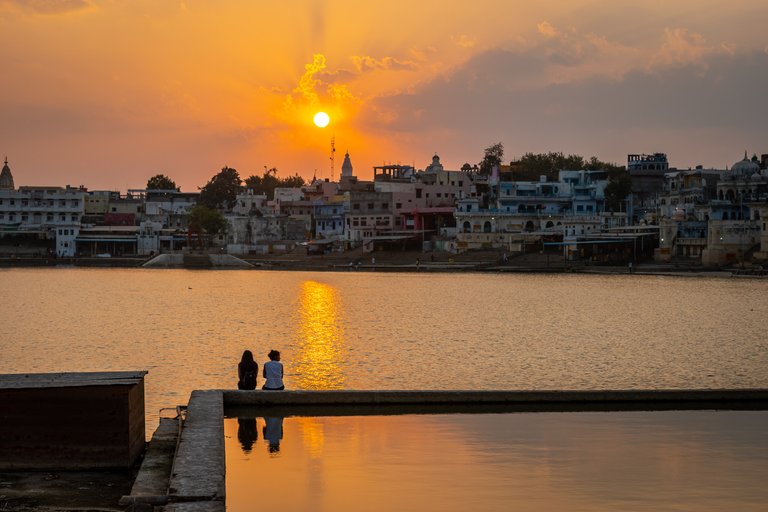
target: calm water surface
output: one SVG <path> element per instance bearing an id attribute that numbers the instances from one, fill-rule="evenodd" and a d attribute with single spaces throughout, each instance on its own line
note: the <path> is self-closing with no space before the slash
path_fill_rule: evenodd
<path id="1" fill-rule="evenodd" d="M 282 350 L 288 389 L 478 389 L 768 387 L 768 280 L 635 276 L 472 274 L 323 273 L 263 271 L 214 271 L 56 268 L 58 269 L 0 269 L 0 373 L 68 371 L 149 370 L 145 386 L 150 433 L 160 408 L 186 403 L 192 389 L 236 387 L 236 364 L 244 348 L 252 349 L 261 363 L 271 348 Z"/>
<path id="2" fill-rule="evenodd" d="M 227 464 L 227 511 L 232 512 L 259 510 L 304 511 L 499 511 L 765 511 L 768 500 L 768 448 L 768 411 L 689 411 L 685 412 L 538 413 L 460 415 L 434 415 L 331 417 L 245 417 L 225 419 L 225 441 Z"/>

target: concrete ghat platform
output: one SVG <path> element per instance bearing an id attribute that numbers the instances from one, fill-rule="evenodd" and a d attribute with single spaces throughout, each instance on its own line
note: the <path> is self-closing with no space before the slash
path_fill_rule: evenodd
<path id="1" fill-rule="evenodd" d="M 225 390 L 194 391 L 190 399 L 178 449 L 174 460 L 167 505 L 162 509 L 167 512 L 192 512 L 223 511 L 225 507 L 225 458 L 223 424 L 224 408 L 243 411 L 245 415 L 258 413 L 265 409 L 285 415 L 333 415 L 474 412 L 505 412 L 551 410 L 677 410 L 700 409 L 767 409 L 768 405 L 768 389 L 705 389 L 701 390 L 628 390 L 482 391 L 287 391 L 278 392 Z"/>
<path id="2" fill-rule="evenodd" d="M 422 391 L 354 391 L 346 390 L 324 391 L 286 391 L 278 392 L 222 390 L 225 406 L 257 405 L 375 405 L 486 404 L 547 404 L 632 403 L 650 406 L 667 402 L 679 403 L 692 402 L 768 402 L 768 389 L 693 389 L 669 390 L 565 390 L 521 391 L 479 391 L 467 390 L 445 391 L 434 390 Z"/>

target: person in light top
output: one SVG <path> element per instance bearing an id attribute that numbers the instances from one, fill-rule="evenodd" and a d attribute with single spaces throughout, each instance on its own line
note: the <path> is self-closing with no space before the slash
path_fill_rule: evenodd
<path id="1" fill-rule="evenodd" d="M 283 381 L 283 366 L 280 360 L 280 352 L 275 350 L 271 350 L 268 355 L 270 360 L 263 365 L 263 377 L 265 378 L 265 382 L 262 388 L 264 390 L 283 390 L 285 389 Z"/>

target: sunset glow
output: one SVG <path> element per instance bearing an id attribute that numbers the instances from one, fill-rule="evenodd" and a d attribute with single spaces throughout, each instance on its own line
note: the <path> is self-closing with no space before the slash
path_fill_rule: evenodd
<path id="1" fill-rule="evenodd" d="M 349 1 L 300 0 L 288 6 L 258 2 L 159 2 L 144 0 L 129 2 L 0 0 L 0 53 L 4 76 L 0 98 L 0 156 L 8 155 L 19 185 L 85 185 L 92 189 L 135 189 L 160 172 L 172 177 L 184 191 L 194 191 L 226 164 L 246 177 L 273 165 L 284 175 L 331 177 L 327 133 L 308 121 L 321 110 L 332 118 L 337 145 L 349 151 L 357 176 L 369 180 L 374 165 L 397 161 L 423 168 L 437 151 L 448 170 L 479 162 L 484 148 L 500 140 L 509 159 L 528 152 L 563 151 L 624 163 L 627 153 L 664 151 L 678 167 L 731 165 L 744 152 L 765 152 L 764 123 L 768 109 L 761 92 L 768 89 L 768 55 L 762 23 L 768 13 L 764 0 L 630 1 L 552 0 L 534 3 L 493 0 L 444 7 L 442 3 L 393 1 L 381 6 Z"/>

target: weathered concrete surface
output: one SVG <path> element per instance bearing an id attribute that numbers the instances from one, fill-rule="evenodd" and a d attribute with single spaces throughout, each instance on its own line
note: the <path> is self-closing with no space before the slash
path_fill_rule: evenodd
<path id="1" fill-rule="evenodd" d="M 170 504 L 162 508 L 162 512 L 224 512 L 226 508 L 224 502 L 220 501 L 208 501 L 204 502 L 196 502 L 176 503 Z"/>
<path id="2" fill-rule="evenodd" d="M 222 501 L 225 496 L 225 467 L 223 417 L 223 401 L 221 391 L 193 391 L 187 409 L 187 417 L 184 423 L 174 464 L 169 491 L 169 501 L 174 502 L 201 501 Z"/>
<path id="3" fill-rule="evenodd" d="M 168 497 L 168 491 L 171 474 L 179 433 L 179 418 L 161 418 L 160 423 L 147 448 L 145 456 L 131 490 L 130 494 L 122 497 L 120 501 L 120 505 L 129 505 L 137 503 L 142 503 L 159 505 L 167 503 Z"/>
<path id="4" fill-rule="evenodd" d="M 124 511 L 126 507 L 119 505 L 120 497 L 130 490 L 135 471 L 64 471 L 0 472 L 0 511 L 6 512 L 57 511 Z"/>
<path id="5" fill-rule="evenodd" d="M 178 253 L 170 254 L 162 253 L 142 264 L 143 267 L 150 268 L 253 268 L 254 265 L 234 256 L 227 254 L 210 254 Z"/>
<path id="6" fill-rule="evenodd" d="M 768 389 L 694 389 L 690 390 L 568 390 L 536 391 L 475 391 L 471 390 L 439 391 L 435 390 L 423 391 L 351 391 L 347 390 L 327 391 L 281 391 L 277 392 L 257 391 L 223 390 L 224 404 L 228 406 L 249 405 L 360 405 L 451 404 L 545 404 L 634 403 L 653 404 L 695 402 L 768 402 Z"/>
<path id="7" fill-rule="evenodd" d="M 145 447 L 144 371 L 132 372 L 102 372 L 19 374 L 0 375 L 0 468 L 11 470 L 64 470 L 129 469 L 135 464 Z"/>

